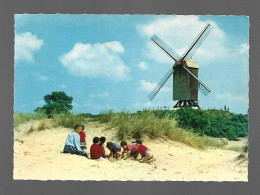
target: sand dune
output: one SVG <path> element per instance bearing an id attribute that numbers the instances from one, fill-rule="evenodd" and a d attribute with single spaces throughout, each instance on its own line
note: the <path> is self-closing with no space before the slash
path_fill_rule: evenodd
<path id="1" fill-rule="evenodd" d="M 158 180 L 163 181 L 167 180 L 174 181 L 248 181 L 247 176 L 248 172 L 247 161 L 241 163 L 235 159 L 240 154 L 234 151 L 221 149 L 210 149 L 202 151 L 191 148 L 179 143 L 161 140 L 151 141 L 144 141 L 144 145 L 148 146 L 153 152 L 156 159 L 154 165 L 143 164 L 133 160 L 126 160 L 112 161 L 106 160 L 99 162 L 75 155 L 67 154 L 62 153 L 66 137 L 73 130 L 66 128 L 56 128 L 52 127 L 42 131 L 36 131 L 27 135 L 26 132 L 32 125 L 37 126 L 40 121 L 32 121 L 15 128 L 14 135 L 14 170 L 13 175 L 14 179 L 51 180 L 148 180 Z M 86 123 L 86 129 L 88 152 L 94 136 L 106 136 L 108 140 L 118 141 L 115 136 L 115 131 L 106 129 L 106 125 L 101 125 L 97 122 Z M 245 143 L 245 141 L 235 142 L 236 145 Z"/>

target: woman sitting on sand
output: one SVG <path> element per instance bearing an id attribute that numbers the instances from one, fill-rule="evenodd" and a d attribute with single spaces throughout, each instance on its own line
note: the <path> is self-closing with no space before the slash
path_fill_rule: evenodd
<path id="1" fill-rule="evenodd" d="M 88 157 L 88 154 L 84 151 L 81 149 L 80 144 L 80 137 L 79 133 L 82 131 L 84 126 L 76 124 L 74 128 L 74 131 L 69 134 L 66 140 L 65 145 L 63 152 L 66 153 L 76 154 L 79 155 Z"/>
<path id="2" fill-rule="evenodd" d="M 135 155 L 134 156 L 135 160 L 140 153 L 142 157 L 140 161 L 140 162 L 145 163 L 149 163 L 154 161 L 152 160 L 154 160 L 152 151 L 146 147 L 147 146 L 142 145 L 142 141 L 140 140 L 136 140 L 136 144 L 138 148 Z"/>

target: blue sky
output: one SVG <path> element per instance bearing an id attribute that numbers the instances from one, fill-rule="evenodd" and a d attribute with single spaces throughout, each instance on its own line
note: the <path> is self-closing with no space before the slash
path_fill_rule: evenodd
<path id="1" fill-rule="evenodd" d="M 176 102 L 172 100 L 172 77 L 152 102 L 146 97 L 160 79 L 173 64 L 172 60 L 149 40 L 152 35 L 156 34 L 170 46 L 181 56 L 206 24 L 210 23 L 214 27 L 210 34 L 192 58 L 199 64 L 199 79 L 211 89 L 211 93 L 206 97 L 199 92 L 199 105 L 204 109 L 229 107 L 231 112 L 240 113 L 247 113 L 248 108 L 249 56 L 249 18 L 245 16 L 213 16 L 147 15 L 39 15 L 19 14 L 15 16 L 15 101 L 14 110 L 20 112 L 29 112 L 40 106 L 44 105 L 43 96 L 54 91 L 63 91 L 73 97 L 73 111 L 96 114 L 107 109 L 134 111 L 149 107 L 166 106 L 172 107 Z"/>

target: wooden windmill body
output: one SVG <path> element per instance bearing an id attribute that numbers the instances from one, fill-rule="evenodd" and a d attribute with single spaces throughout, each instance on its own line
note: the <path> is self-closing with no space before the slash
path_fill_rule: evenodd
<path id="1" fill-rule="evenodd" d="M 197 63 L 193 60 L 191 58 L 210 32 L 212 28 L 211 24 L 207 24 L 206 26 L 192 44 L 188 49 L 183 55 L 183 57 L 180 56 L 165 43 L 156 35 L 155 35 L 150 39 L 160 48 L 171 58 L 175 61 L 173 66 L 164 76 L 157 85 L 151 92 L 148 96 L 151 101 L 155 97 L 166 82 L 173 74 L 173 100 L 179 100 L 173 108 L 176 108 L 188 105 L 199 108 L 198 103 L 198 89 L 206 96 L 210 91 L 208 87 L 198 79 L 198 73 L 199 67 Z"/>
<path id="2" fill-rule="evenodd" d="M 197 82 L 186 70 L 182 68 L 177 68 L 173 74 L 173 100 L 191 100 L 198 101 L 198 91 Z M 186 68 L 191 72 L 197 77 L 198 77 L 198 70 L 199 68 L 196 62 L 190 59 L 185 62 L 185 64 Z"/>

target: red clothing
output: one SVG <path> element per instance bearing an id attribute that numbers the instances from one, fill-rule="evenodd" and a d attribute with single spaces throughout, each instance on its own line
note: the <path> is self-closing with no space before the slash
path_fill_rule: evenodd
<path id="1" fill-rule="evenodd" d="M 127 144 L 126 146 L 126 150 L 129 151 L 133 152 L 137 151 L 138 148 L 136 144 L 134 143 L 130 143 L 132 144 Z"/>
<path id="2" fill-rule="evenodd" d="M 99 145 L 103 150 L 105 156 L 105 148 L 103 144 L 99 144 Z"/>
<path id="3" fill-rule="evenodd" d="M 139 152 L 142 156 L 143 158 L 145 155 L 146 150 L 148 150 L 148 148 L 146 146 L 142 145 L 140 145 L 137 150 L 135 155 L 134 158 L 138 158 L 137 157 L 139 154 Z"/>
<path id="4" fill-rule="evenodd" d="M 103 150 L 101 146 L 98 145 L 100 144 L 93 144 L 90 149 L 91 160 L 92 159 L 99 159 L 101 157 L 105 158 L 105 155 Z"/>
<path id="5" fill-rule="evenodd" d="M 80 142 L 85 142 L 85 138 L 86 136 L 85 131 L 84 133 L 83 131 L 79 133 L 80 137 Z"/>

